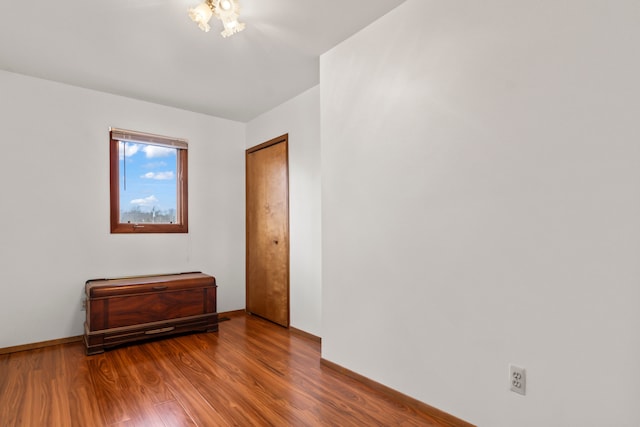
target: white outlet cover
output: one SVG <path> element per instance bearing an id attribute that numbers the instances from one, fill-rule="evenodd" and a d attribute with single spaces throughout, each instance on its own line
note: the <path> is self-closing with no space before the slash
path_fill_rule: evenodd
<path id="1" fill-rule="evenodd" d="M 514 365 L 509 365 L 509 376 L 510 390 L 514 392 L 522 395 L 526 395 L 526 371 L 524 368 Z"/>

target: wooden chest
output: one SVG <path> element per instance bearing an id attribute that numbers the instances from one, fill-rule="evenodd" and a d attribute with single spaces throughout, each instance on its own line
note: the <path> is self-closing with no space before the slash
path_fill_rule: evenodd
<path id="1" fill-rule="evenodd" d="M 149 338 L 191 331 L 218 331 L 218 317 L 216 307 L 216 282 L 214 277 L 199 272 L 177 274 L 111 279 L 88 280 L 85 285 L 86 299 L 86 316 L 84 340 L 87 354 L 95 354 L 103 352 L 105 348 Z"/>

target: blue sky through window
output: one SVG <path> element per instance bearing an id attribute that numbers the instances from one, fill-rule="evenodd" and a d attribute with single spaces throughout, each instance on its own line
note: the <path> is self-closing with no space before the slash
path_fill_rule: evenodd
<path id="1" fill-rule="evenodd" d="M 121 142 L 119 144 L 119 178 L 120 212 L 121 222 L 175 222 L 177 207 L 177 149 L 149 144 Z M 137 213 L 136 217 L 130 216 Z"/>

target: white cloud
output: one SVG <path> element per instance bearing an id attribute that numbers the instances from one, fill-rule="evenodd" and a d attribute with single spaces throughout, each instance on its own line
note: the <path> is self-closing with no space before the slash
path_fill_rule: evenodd
<path id="1" fill-rule="evenodd" d="M 126 142 L 128 143 L 122 143 L 122 141 L 119 145 L 119 156 L 120 160 L 124 160 L 124 153 L 125 155 L 124 148 L 126 144 L 126 153 L 127 157 L 133 156 L 134 155 L 139 151 L 141 147 L 139 144 Z"/>
<path id="2" fill-rule="evenodd" d="M 150 196 L 145 198 L 139 199 L 134 199 L 130 201 L 130 203 L 135 205 L 142 206 L 152 206 L 158 202 L 159 200 L 153 195 Z"/>
<path id="3" fill-rule="evenodd" d="M 167 171 L 165 172 L 148 172 L 142 175 L 141 174 L 141 178 L 149 179 L 162 180 L 170 180 L 174 178 L 174 174 L 173 171 Z"/>
<path id="4" fill-rule="evenodd" d="M 148 169 L 162 168 L 167 166 L 167 162 L 163 161 L 158 161 L 154 162 L 150 162 L 143 165 L 142 166 L 143 168 Z"/>
<path id="5" fill-rule="evenodd" d="M 142 149 L 148 159 L 149 158 L 166 157 L 171 155 L 175 155 L 176 149 L 171 148 L 152 145 L 145 145 Z"/>

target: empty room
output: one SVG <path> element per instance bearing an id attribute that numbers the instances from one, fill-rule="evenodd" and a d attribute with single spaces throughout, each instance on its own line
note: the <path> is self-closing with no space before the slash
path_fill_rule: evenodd
<path id="1" fill-rule="evenodd" d="M 366 0 L 117 0 L 103 1 L 61 0 L 57 2 L 0 2 L 0 128 L 2 132 L 0 285 L 0 426 L 340 426 L 639 427 L 640 419 L 640 3 L 636 0 Z"/>

